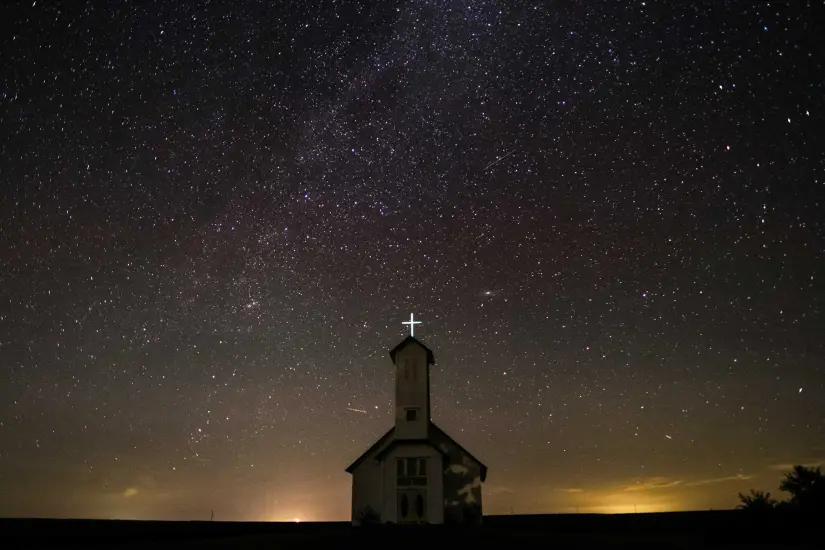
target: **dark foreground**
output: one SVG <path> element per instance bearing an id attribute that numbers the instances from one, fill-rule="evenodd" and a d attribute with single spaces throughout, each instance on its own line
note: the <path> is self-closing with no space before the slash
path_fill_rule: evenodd
<path id="1" fill-rule="evenodd" d="M 754 517 L 738 511 L 664 513 L 660 514 L 495 516 L 485 517 L 483 526 L 471 528 L 440 526 L 409 527 L 383 526 L 354 528 L 344 523 L 155 522 L 151 521 L 19 519 L 0 519 L 0 548 L 58 548 L 73 547 L 138 548 L 156 547 L 167 548 L 345 548 L 382 545 L 392 548 L 416 547 L 431 550 L 441 548 L 589 548 L 821 548 L 823 543 L 821 525 L 813 518 Z"/>

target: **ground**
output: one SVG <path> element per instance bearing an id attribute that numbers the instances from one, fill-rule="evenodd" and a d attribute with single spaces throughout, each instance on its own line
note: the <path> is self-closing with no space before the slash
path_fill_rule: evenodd
<path id="1" fill-rule="evenodd" d="M 785 522 L 781 525 L 735 511 L 660 514 L 505 516 L 484 517 L 484 526 L 467 528 L 439 526 L 412 527 L 382 526 L 354 528 L 345 523 L 303 523 L 299 524 L 218 522 L 157 522 L 84 520 L 0 519 L 0 548 L 36 547 L 40 548 L 91 547 L 122 548 L 274 548 L 357 547 L 383 545 L 391 547 L 499 548 L 659 548 L 681 549 L 708 548 L 818 548 L 812 528 Z"/>

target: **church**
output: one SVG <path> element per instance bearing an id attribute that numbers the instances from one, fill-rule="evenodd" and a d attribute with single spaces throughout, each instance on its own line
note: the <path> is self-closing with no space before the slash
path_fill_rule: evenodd
<path id="1" fill-rule="evenodd" d="M 431 421 L 430 410 L 430 367 L 435 362 L 433 352 L 413 336 L 416 322 L 410 315 L 410 335 L 389 352 L 395 371 L 395 412 L 394 425 L 345 470 L 352 475 L 352 522 L 356 525 L 369 522 L 412 524 L 480 524 L 482 517 L 481 483 L 485 481 L 487 467 Z"/>

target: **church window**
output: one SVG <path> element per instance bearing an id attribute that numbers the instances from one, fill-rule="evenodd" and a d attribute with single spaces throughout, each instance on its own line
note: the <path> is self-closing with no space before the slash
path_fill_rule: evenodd
<path id="1" fill-rule="evenodd" d="M 410 458 L 399 458 L 397 461 L 397 484 L 399 487 L 412 486 L 427 486 L 427 473 L 426 458 Z"/>
<path id="2" fill-rule="evenodd" d="M 424 502 L 423 497 L 421 493 L 419 493 L 416 497 L 416 512 L 419 518 L 423 518 L 424 516 Z"/>
<path id="3" fill-rule="evenodd" d="M 406 421 L 416 421 L 418 417 L 418 409 L 416 408 L 406 408 L 405 411 Z"/>
<path id="4" fill-rule="evenodd" d="M 409 505 L 408 495 L 404 494 L 402 496 L 401 503 L 400 508 L 401 506 L 401 513 L 402 517 L 406 517 L 408 513 Z"/>

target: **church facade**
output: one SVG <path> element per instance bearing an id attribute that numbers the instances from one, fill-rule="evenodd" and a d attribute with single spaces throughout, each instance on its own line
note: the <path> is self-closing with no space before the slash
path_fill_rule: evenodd
<path id="1" fill-rule="evenodd" d="M 430 412 L 430 367 L 434 362 L 434 353 L 411 335 L 389 352 L 395 368 L 395 424 L 345 470 L 352 475 L 352 521 L 355 525 L 370 522 L 415 524 L 419 523 L 440 524 L 444 523 L 479 524 L 482 517 L 481 485 L 486 479 L 487 467 L 431 421 Z"/>

